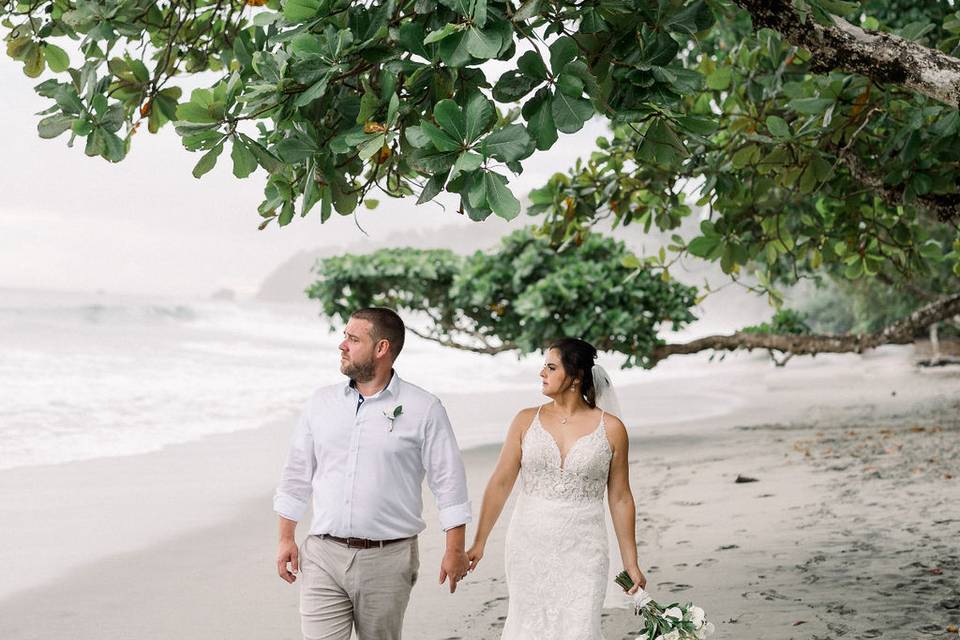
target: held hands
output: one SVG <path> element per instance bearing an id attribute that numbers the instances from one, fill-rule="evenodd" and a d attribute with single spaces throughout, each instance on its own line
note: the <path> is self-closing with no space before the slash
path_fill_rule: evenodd
<path id="1" fill-rule="evenodd" d="M 473 572 L 476 568 L 484 554 L 484 545 L 475 542 L 473 546 L 466 552 L 467 557 L 469 561 L 469 572 Z"/>
<path id="2" fill-rule="evenodd" d="M 279 576 L 285 581 L 291 584 L 296 580 L 296 575 L 299 570 L 298 548 L 294 539 L 282 539 L 279 544 L 277 558 L 277 568 Z M 290 566 L 288 570 L 288 562 Z"/>
<path id="3" fill-rule="evenodd" d="M 455 593 L 458 582 L 466 576 L 470 563 L 465 552 L 461 549 L 449 549 L 446 551 L 441 564 L 439 579 L 439 583 L 443 584 L 448 576 L 450 579 L 450 593 Z"/>
<path id="4" fill-rule="evenodd" d="M 632 566 L 633 567 L 625 568 L 625 570 L 633 582 L 633 587 L 627 591 L 627 595 L 633 595 L 639 590 L 637 589 L 645 588 L 647 580 L 643 573 L 636 564 Z"/>

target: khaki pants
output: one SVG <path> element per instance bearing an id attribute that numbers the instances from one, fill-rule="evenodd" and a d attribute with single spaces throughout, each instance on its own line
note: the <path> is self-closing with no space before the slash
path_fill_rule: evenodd
<path id="1" fill-rule="evenodd" d="M 416 581 L 419 564 L 418 539 L 392 543 L 381 548 L 361 549 L 349 548 L 340 543 L 310 535 L 303 541 L 300 551 L 300 611 L 304 640 L 349 640 L 354 626 L 359 640 L 400 640 L 403 618 L 412 588 Z"/>

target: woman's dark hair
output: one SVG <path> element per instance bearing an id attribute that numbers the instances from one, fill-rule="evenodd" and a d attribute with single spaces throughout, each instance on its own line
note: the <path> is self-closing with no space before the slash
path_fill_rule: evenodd
<path id="1" fill-rule="evenodd" d="M 572 378 L 580 380 L 580 392 L 587 405 L 594 409 L 596 405 L 596 390 L 595 390 L 592 370 L 597 354 L 596 348 L 584 340 L 573 338 L 563 338 L 554 341 L 548 345 L 548 349 L 554 349 L 559 352 L 562 365 L 566 374 Z"/>

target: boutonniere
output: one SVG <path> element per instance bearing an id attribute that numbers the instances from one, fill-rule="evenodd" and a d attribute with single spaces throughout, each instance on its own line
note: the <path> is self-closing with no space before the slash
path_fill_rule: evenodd
<path id="1" fill-rule="evenodd" d="M 389 424 L 388 431 L 393 431 L 394 422 L 402 413 L 403 409 L 402 405 L 398 404 L 392 410 L 388 411 L 384 411 L 383 414 L 388 420 Z"/>

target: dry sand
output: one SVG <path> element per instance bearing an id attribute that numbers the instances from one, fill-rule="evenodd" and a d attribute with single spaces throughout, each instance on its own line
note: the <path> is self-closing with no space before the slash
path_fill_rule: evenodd
<path id="1" fill-rule="evenodd" d="M 710 366 L 711 375 L 696 381 L 666 380 L 620 390 L 631 435 L 632 484 L 638 505 L 638 545 L 650 592 L 660 601 L 691 600 L 705 608 L 722 638 L 957 638 L 945 629 L 960 622 L 960 369 L 913 369 L 909 349 L 889 348 L 870 355 L 795 360 L 782 370 L 749 359 Z M 291 428 L 287 422 L 255 431 L 219 436 L 145 455 L 0 472 L 0 640 L 50 639 L 299 639 L 296 588 L 279 581 L 274 571 L 275 526 L 269 500 Z M 442 541 L 432 506 L 427 507 L 428 530 L 421 536 L 422 571 L 405 622 L 405 637 L 420 640 L 498 638 L 506 608 L 501 549 L 510 506 L 495 530 L 481 566 L 453 596 L 435 583 Z M 516 409 L 538 399 L 525 390 L 514 394 L 445 396 L 444 401 L 459 429 L 480 411 L 505 423 Z M 464 453 L 475 509 L 498 449 L 489 446 Z M 609 640 L 631 637 L 636 622 L 628 610 L 607 610 L 603 626 Z M 677 421 L 652 425 L 642 418 L 645 404 L 675 402 Z M 684 421 L 684 415 L 707 415 L 714 398 L 735 399 L 709 418 Z M 738 473 L 758 481 L 735 484 Z"/>

